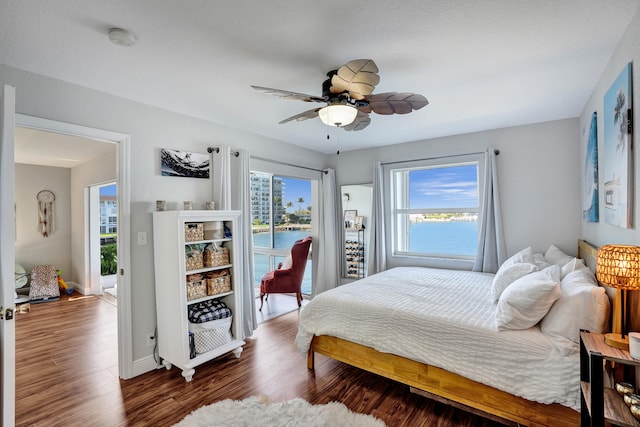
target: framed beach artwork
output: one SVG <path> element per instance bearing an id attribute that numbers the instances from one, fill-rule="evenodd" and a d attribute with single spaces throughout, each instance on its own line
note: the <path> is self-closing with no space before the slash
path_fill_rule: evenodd
<path id="1" fill-rule="evenodd" d="M 167 176 L 201 178 L 210 178 L 210 166 L 209 155 L 169 149 L 161 149 L 161 176 Z"/>
<path id="2" fill-rule="evenodd" d="M 357 210 L 345 210 L 344 213 L 344 224 L 345 228 L 354 228 L 356 218 L 357 214 Z"/>
<path id="3" fill-rule="evenodd" d="M 628 63 L 606 93 L 604 99 L 604 160 L 603 164 L 604 198 L 604 212 L 605 222 L 623 228 L 632 228 L 633 187 L 632 182 L 633 174 L 632 137 L 632 64 Z"/>
<path id="4" fill-rule="evenodd" d="M 583 129 L 584 150 L 583 173 L 582 183 L 583 187 L 582 200 L 582 211 L 583 221 L 588 222 L 599 222 L 599 203 L 598 180 L 598 161 L 597 126 L 597 113 L 593 112 L 588 128 Z"/>

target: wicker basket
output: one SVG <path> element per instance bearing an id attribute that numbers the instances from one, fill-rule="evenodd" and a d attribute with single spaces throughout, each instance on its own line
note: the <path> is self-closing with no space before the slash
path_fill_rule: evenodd
<path id="1" fill-rule="evenodd" d="M 192 248 L 187 248 L 185 255 L 186 270 L 189 271 L 193 270 L 202 269 L 204 266 L 203 258 L 203 254 L 200 250 Z"/>
<path id="2" fill-rule="evenodd" d="M 204 232 L 203 223 L 184 223 L 185 231 L 185 242 L 201 241 L 204 240 Z"/>
<path id="3" fill-rule="evenodd" d="M 231 332 L 232 317 L 227 317 L 229 318 L 220 319 L 200 324 L 189 323 L 189 330 L 194 333 L 194 346 L 196 353 L 201 354 L 231 342 L 232 337 Z"/>
<path id="4" fill-rule="evenodd" d="M 225 275 L 217 278 L 206 279 L 207 285 L 207 295 L 211 296 L 231 291 L 231 275 Z"/>
<path id="5" fill-rule="evenodd" d="M 206 280 L 196 282 L 190 282 L 186 283 L 186 287 L 187 299 L 189 301 L 207 296 L 207 289 Z"/>
<path id="6" fill-rule="evenodd" d="M 204 252 L 204 267 L 215 267 L 230 264 L 229 249 L 225 247 L 215 247 L 209 244 Z"/>

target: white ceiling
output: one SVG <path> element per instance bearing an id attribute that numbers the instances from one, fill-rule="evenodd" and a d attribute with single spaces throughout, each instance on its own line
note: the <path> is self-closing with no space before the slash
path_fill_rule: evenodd
<path id="1" fill-rule="evenodd" d="M 408 115 L 380 116 L 372 112 L 372 123 L 364 131 L 352 132 L 330 128 L 330 133 L 342 151 L 579 116 L 622 35 L 640 4 L 637 0 L 360 0 L 184 1 L 153 0 L 1 0 L 0 9 L 0 63 L 248 131 L 326 153 L 335 152 L 335 146 L 326 139 L 328 128 L 317 119 L 279 125 L 278 121 L 311 108 L 310 104 L 268 96 L 249 88 L 253 84 L 320 96 L 325 73 L 353 59 L 370 58 L 378 64 L 381 80 L 374 93 L 408 91 L 425 95 L 431 104 Z M 111 26 L 128 29 L 138 38 L 135 47 L 123 47 L 110 43 L 106 34 Z"/>

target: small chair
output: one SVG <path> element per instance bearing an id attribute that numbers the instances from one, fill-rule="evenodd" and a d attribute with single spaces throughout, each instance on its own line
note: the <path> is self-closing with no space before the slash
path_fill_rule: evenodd
<path id="1" fill-rule="evenodd" d="M 276 270 L 266 273 L 263 277 L 261 282 L 260 291 L 261 304 L 259 310 L 262 310 L 264 299 L 268 299 L 268 294 L 273 293 L 295 293 L 296 295 L 298 306 L 301 307 L 302 296 L 301 289 L 302 281 L 305 270 L 310 246 L 313 238 L 309 236 L 305 238 L 297 241 L 292 246 L 290 255 L 284 263 L 279 263 Z"/>

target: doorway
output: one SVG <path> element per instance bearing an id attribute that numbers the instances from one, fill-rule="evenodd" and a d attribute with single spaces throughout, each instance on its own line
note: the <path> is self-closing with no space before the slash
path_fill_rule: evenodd
<path id="1" fill-rule="evenodd" d="M 126 220 L 129 216 L 130 191 L 129 186 L 129 136 L 122 134 L 29 116 L 16 114 L 16 127 L 42 131 L 58 135 L 83 138 L 94 143 L 115 146 L 115 175 L 118 188 L 117 202 L 118 208 L 118 218 L 124 219 L 118 225 L 117 254 L 130 254 L 129 234 L 129 224 Z M 73 277 L 77 277 L 80 286 L 84 288 L 82 293 L 91 294 L 91 289 L 90 264 L 96 252 L 90 245 L 90 222 L 88 212 L 89 205 L 88 186 L 81 182 L 76 182 L 72 177 L 71 184 L 81 186 L 80 192 L 71 190 L 75 196 L 70 198 L 71 208 L 75 213 L 74 222 L 77 226 L 71 234 L 72 258 L 80 261 L 70 267 Z M 127 379 L 134 376 L 132 351 L 130 291 L 129 286 L 129 256 L 119 256 L 117 263 L 119 289 L 118 318 L 118 370 L 120 378 Z"/>

